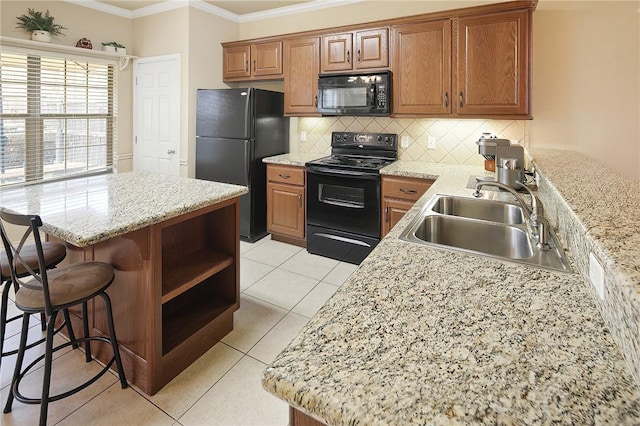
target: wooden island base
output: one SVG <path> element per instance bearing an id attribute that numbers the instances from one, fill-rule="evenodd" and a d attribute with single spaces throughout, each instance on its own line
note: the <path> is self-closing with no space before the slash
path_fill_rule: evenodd
<path id="1" fill-rule="evenodd" d="M 111 298 L 116 331 L 127 380 L 149 395 L 153 395 L 233 329 L 233 314 L 239 307 L 239 198 L 236 197 L 87 247 L 80 248 L 50 236 L 48 240 L 66 243 L 68 255 L 63 264 L 94 260 L 111 263 L 116 271 L 115 279 L 107 292 Z M 102 299 L 98 298 L 89 302 L 88 315 L 91 335 L 109 335 Z M 108 345 L 92 342 L 92 352 L 103 362 L 111 359 L 112 351 Z M 72 322 L 76 336 L 82 336 L 81 310 L 72 310 Z"/>

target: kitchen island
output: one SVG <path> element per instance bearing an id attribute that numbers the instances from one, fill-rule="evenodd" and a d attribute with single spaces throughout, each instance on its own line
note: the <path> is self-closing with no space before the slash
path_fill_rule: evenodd
<path id="1" fill-rule="evenodd" d="M 470 176 L 485 174 L 480 167 L 398 161 L 382 170 L 382 174 L 436 179 L 434 184 L 263 374 L 263 387 L 290 404 L 293 425 L 316 419 L 326 424 L 638 424 L 640 420 L 640 392 L 633 374 L 635 370 L 634 336 L 628 344 L 622 331 L 637 326 L 629 309 L 612 315 L 618 319 L 611 322 L 607 306 L 616 309 L 616 283 L 607 282 L 607 303 L 598 302 L 584 276 L 584 254 L 579 252 L 580 234 L 562 209 L 578 205 L 582 214 L 589 211 L 584 201 L 557 201 L 564 196 L 580 196 L 569 187 L 584 184 L 567 165 L 587 160 L 563 153 L 542 153 L 536 167 L 541 171 L 540 194 L 553 224 L 558 226 L 563 242 L 574 229 L 568 245 L 575 273 L 563 273 L 401 241 L 398 236 L 425 203 L 436 193 L 471 196 L 472 190 L 467 188 Z M 509 195 L 484 190 L 484 197 L 509 199 Z M 556 180 L 568 186 L 553 186 Z M 625 185 L 618 190 L 628 193 Z"/>
<path id="2" fill-rule="evenodd" d="M 39 214 L 44 222 L 42 229 L 49 240 L 64 242 L 68 250 L 64 263 L 95 260 L 111 263 L 116 271 L 114 282 L 107 291 L 111 298 L 117 335 L 127 380 L 151 396 L 228 333 L 233 328 L 233 314 L 239 307 L 239 196 L 247 192 L 247 187 L 150 173 L 132 172 L 92 176 L 5 189 L 0 192 L 0 209 L 23 214 Z M 90 301 L 88 316 L 92 334 L 109 335 L 102 303 Z M 110 348 L 99 343 L 91 348 L 100 360 L 110 359 Z M 80 310 L 71 312 L 76 335 L 81 335 Z"/>

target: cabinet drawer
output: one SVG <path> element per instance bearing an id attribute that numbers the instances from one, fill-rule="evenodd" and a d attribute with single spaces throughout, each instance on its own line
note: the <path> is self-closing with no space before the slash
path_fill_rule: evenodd
<path id="1" fill-rule="evenodd" d="M 432 180 L 428 180 L 412 178 L 403 178 L 382 176 L 382 190 L 384 198 L 394 198 L 413 201 L 418 200 L 429 188 L 433 182 Z"/>
<path id="2" fill-rule="evenodd" d="M 287 184 L 304 186 L 304 168 L 300 167 L 275 165 L 269 164 L 267 168 L 267 178 L 269 182 L 287 183 Z"/>

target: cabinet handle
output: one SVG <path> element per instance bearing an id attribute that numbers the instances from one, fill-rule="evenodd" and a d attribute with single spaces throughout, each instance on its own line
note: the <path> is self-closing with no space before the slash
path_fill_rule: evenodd
<path id="1" fill-rule="evenodd" d="M 280 177 L 284 179 L 289 179 L 290 177 L 290 175 L 287 175 L 279 174 Z"/>
<path id="2" fill-rule="evenodd" d="M 315 99 L 315 106 L 317 109 L 318 103 L 318 97 L 316 94 Z"/>
<path id="3" fill-rule="evenodd" d="M 302 208 L 302 194 L 298 194 L 298 204 L 299 208 Z"/>
<path id="4" fill-rule="evenodd" d="M 245 63 L 245 71 L 248 71 L 248 60 L 246 60 Z"/>
<path id="5" fill-rule="evenodd" d="M 385 207 L 385 222 L 389 223 L 389 207 Z"/>
<path id="6" fill-rule="evenodd" d="M 253 63 L 253 69 L 255 73 L 256 70 L 256 61 L 254 58 Z"/>
<path id="7" fill-rule="evenodd" d="M 347 51 L 347 59 L 346 57 L 347 63 L 350 63 L 350 51 Z"/>
<path id="8" fill-rule="evenodd" d="M 400 188 L 400 192 L 407 194 L 416 194 L 417 192 L 416 190 Z"/>
<path id="9" fill-rule="evenodd" d="M 358 49 L 357 54 L 357 61 L 360 62 L 361 60 L 361 53 L 360 49 Z"/>
<path id="10" fill-rule="evenodd" d="M 444 98 L 445 102 L 445 107 L 448 108 L 449 101 L 448 98 L 448 92 L 445 92 Z"/>
<path id="11" fill-rule="evenodd" d="M 462 109 L 463 105 L 463 92 L 460 92 L 459 95 L 459 105 Z"/>

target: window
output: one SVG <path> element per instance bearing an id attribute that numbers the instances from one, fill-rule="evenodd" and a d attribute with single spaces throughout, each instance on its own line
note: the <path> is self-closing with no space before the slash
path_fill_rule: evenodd
<path id="1" fill-rule="evenodd" d="M 116 116 L 114 64 L 96 59 L 81 60 L 51 53 L 0 51 L 0 186 L 54 179 L 108 170 L 113 167 L 113 153 L 115 144 L 114 121 Z"/>

